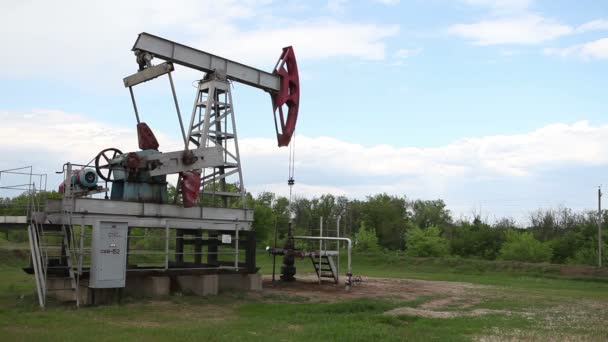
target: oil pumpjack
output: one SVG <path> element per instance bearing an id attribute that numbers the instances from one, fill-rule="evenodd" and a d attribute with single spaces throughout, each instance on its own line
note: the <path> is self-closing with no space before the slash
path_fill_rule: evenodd
<path id="1" fill-rule="evenodd" d="M 35 274 L 40 305 L 44 307 L 48 293 L 55 290 L 78 304 L 94 302 L 103 296 L 105 290 L 127 288 L 135 291 L 169 291 L 175 287 L 201 294 L 214 294 L 218 287 L 262 288 L 255 261 L 256 241 L 252 229 L 253 211 L 245 206 L 245 195 L 230 82 L 238 82 L 268 92 L 272 102 L 278 146 L 288 146 L 295 130 L 299 105 L 299 76 L 293 47 L 284 48 L 272 72 L 267 72 L 146 33 L 140 33 L 133 47 L 138 67 L 138 72 L 123 79 L 124 85 L 129 90 L 137 123 L 137 132 L 140 151 L 125 153 L 114 147 L 101 150 L 94 159 L 94 166 L 66 163 L 63 170 L 64 180 L 60 187 L 63 199 L 47 200 L 45 208 L 36 206 L 28 230 L 32 253 L 32 264 L 29 270 Z M 183 151 L 159 152 L 160 145 L 150 127 L 141 120 L 134 94 L 134 86 L 168 74 L 183 143 Z M 190 120 L 184 123 L 178 104 L 172 74 L 176 64 L 205 73 L 198 83 Z M 156 250 L 137 253 L 134 229 L 165 231 L 157 235 L 161 240 Z M 176 194 L 169 202 L 167 175 L 178 175 Z M 150 262 L 144 264 L 136 258 L 146 253 Z M 60 244 L 53 246 L 48 242 L 51 234 Z M 94 198 L 90 195 L 104 192 L 105 198 Z M 143 290 L 141 284 L 153 284 Z"/>

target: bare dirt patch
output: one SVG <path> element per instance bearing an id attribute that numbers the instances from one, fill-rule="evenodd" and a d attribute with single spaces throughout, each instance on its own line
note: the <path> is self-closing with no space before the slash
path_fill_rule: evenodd
<path id="1" fill-rule="evenodd" d="M 409 315 L 434 318 L 451 318 L 463 316 L 476 316 L 492 314 L 500 314 L 511 315 L 511 311 L 483 309 L 469 309 L 473 306 L 480 303 L 484 300 L 485 286 L 456 282 L 432 281 L 404 279 L 380 278 L 365 277 L 361 283 L 352 287 L 350 291 L 346 291 L 344 284 L 324 283 L 320 286 L 315 276 L 302 277 L 293 283 L 272 282 L 270 277 L 264 277 L 264 291 L 265 299 L 284 301 L 291 301 L 332 302 L 351 299 L 364 298 L 381 298 L 396 299 L 408 301 L 419 300 L 423 302 L 417 307 L 402 307 L 389 310 L 384 314 L 391 315 Z"/>
<path id="2" fill-rule="evenodd" d="M 304 297 L 307 301 L 318 302 L 333 302 L 347 299 L 368 298 L 396 298 L 404 300 L 413 300 L 423 297 L 455 297 L 460 299 L 469 298 L 480 289 L 485 287 L 483 286 L 465 283 L 383 278 L 363 277 L 362 282 L 353 286 L 350 291 L 346 291 L 344 283 L 336 284 L 325 282 L 320 286 L 316 276 L 299 277 L 297 281 L 290 283 L 285 283 L 278 281 L 273 283 L 270 276 L 265 276 L 263 286 L 265 294 L 275 295 L 279 298 L 289 298 L 289 296 Z"/>
<path id="3" fill-rule="evenodd" d="M 470 317 L 493 314 L 511 315 L 513 313 L 509 311 L 501 310 L 481 309 L 477 309 L 469 311 L 437 311 L 419 308 L 401 307 L 385 312 L 385 314 L 398 316 L 401 315 L 408 315 L 431 318 L 450 318 L 467 316 Z"/>

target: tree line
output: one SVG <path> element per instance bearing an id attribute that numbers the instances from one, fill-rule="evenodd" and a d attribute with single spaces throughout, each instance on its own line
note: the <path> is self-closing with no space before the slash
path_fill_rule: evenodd
<path id="1" fill-rule="evenodd" d="M 324 217 L 329 233 L 335 226 L 335 217 L 341 215 L 340 235 L 350 237 L 354 240 L 356 249 L 361 252 L 399 251 L 414 257 L 443 257 L 452 256 L 490 260 L 510 260 L 526 262 L 547 262 L 565 264 L 598 265 L 598 241 L 597 233 L 598 211 L 576 212 L 568 208 L 544 209 L 534 211 L 529 214 L 529 223 L 524 226 L 518 225 L 513 219 L 505 217 L 491 224 L 478 215 L 471 218 L 454 218 L 443 200 L 413 200 L 403 197 L 379 194 L 360 199 L 354 199 L 328 194 L 313 198 L 295 198 L 290 204 L 287 198 L 266 192 L 251 199 L 254 208 L 255 226 L 259 242 L 272 245 L 276 226 L 280 238 L 284 238 L 286 226 L 291 214 L 294 228 L 297 233 L 319 235 L 319 217 Z M 608 211 L 602 211 L 602 227 L 604 232 L 608 221 Z M 603 264 L 608 263 L 608 259 L 603 252 Z M 608 239 L 604 233 L 604 249 Z"/>
<path id="2" fill-rule="evenodd" d="M 511 218 L 502 218 L 490 224 L 478 215 L 470 219 L 454 218 L 443 200 L 422 200 L 383 194 L 369 196 L 364 199 L 355 199 L 327 194 L 314 198 L 296 197 L 291 202 L 286 198 L 270 192 L 264 192 L 255 196 L 247 194 L 247 206 L 254 209 L 254 226 L 259 246 L 274 245 L 275 231 L 279 242 L 285 238 L 290 219 L 295 233 L 301 235 L 319 235 L 320 217 L 324 218 L 324 235 L 337 236 L 336 225 L 337 217 L 341 216 L 340 235 L 352 238 L 359 252 L 378 253 L 384 251 L 400 251 L 413 257 L 441 257 L 452 256 L 490 260 L 512 260 L 526 262 L 549 262 L 553 263 L 597 265 L 598 254 L 597 225 L 598 211 L 575 212 L 568 208 L 545 209 L 530 212 L 527 226 L 520 226 Z M 29 197 L 25 194 L 12 198 L 0 198 L 0 215 L 24 215 Z M 61 194 L 54 192 L 38 193 L 40 203 L 46 198 L 60 198 Z M 606 244 L 608 236 L 603 234 L 603 265 L 608 264 Z M 608 211 L 601 211 L 603 233 L 608 223 Z M 242 203 L 234 202 L 229 206 L 242 207 Z M 204 202 L 205 206 L 218 204 Z"/>

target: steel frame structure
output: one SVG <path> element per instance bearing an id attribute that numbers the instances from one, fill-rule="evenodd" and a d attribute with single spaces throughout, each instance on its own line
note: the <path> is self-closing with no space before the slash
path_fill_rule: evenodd
<path id="1" fill-rule="evenodd" d="M 299 103 L 299 80 L 294 52 L 291 47 L 285 47 L 272 72 L 267 72 L 142 32 L 133 47 L 139 66 L 139 72 L 124 79 L 124 85 L 129 88 L 138 125 L 138 136 L 141 150 L 157 150 L 159 145 L 150 129 L 140 119 L 132 87 L 140 83 L 168 74 L 184 144 L 184 151 L 153 153 L 147 162 L 156 165 L 149 170 L 150 176 L 179 173 L 178 189 L 185 195 L 180 184 L 189 172 L 203 171 L 198 190 L 202 196 L 203 206 L 186 208 L 176 204 L 159 204 L 90 198 L 90 194 L 108 191 L 99 185 L 94 191 L 75 189 L 72 179 L 74 168 L 85 168 L 89 165 L 64 164 L 63 198 L 59 200 L 48 200 L 44 209 L 33 195 L 27 217 L 32 263 L 30 271 L 35 274 L 40 306 L 46 306 L 49 277 L 56 276 L 68 280 L 77 305 L 79 305 L 80 280 L 88 277 L 90 268 L 92 227 L 101 222 L 113 222 L 126 223 L 128 228 L 127 256 L 146 255 L 156 260 L 154 265 L 139 265 L 128 262 L 126 272 L 151 272 L 167 274 L 182 272 L 211 274 L 226 273 L 256 273 L 255 252 L 256 241 L 252 229 L 253 211 L 245 208 L 245 193 L 231 91 L 231 81 L 243 83 L 268 92 L 271 96 L 279 146 L 288 146 L 295 128 Z M 186 66 L 207 73 L 199 83 L 189 124 L 184 127 L 171 75 L 173 63 Z M 161 235 L 154 235 L 163 242 L 154 250 L 130 250 L 130 242 L 142 237 L 134 233 L 137 229 L 161 231 Z M 167 61 L 155 66 L 150 62 L 154 57 Z M 221 259 L 222 254 L 230 256 L 229 260 Z M 241 201 L 237 207 L 232 198 Z M 236 187 L 227 186 L 230 180 Z"/>

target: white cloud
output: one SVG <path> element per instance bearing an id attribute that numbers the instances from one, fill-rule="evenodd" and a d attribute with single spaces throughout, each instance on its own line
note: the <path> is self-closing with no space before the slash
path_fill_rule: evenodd
<path id="1" fill-rule="evenodd" d="M 475 45 L 527 45 L 538 44 L 556 39 L 567 35 L 580 34 L 592 31 L 608 30 L 608 19 L 596 19 L 583 24 L 577 27 L 561 23 L 556 20 L 542 16 L 531 11 L 530 8 L 534 2 L 533 0 L 462 0 L 468 5 L 489 8 L 488 18 L 475 23 L 459 24 L 452 25 L 448 29 L 448 33 L 472 40 Z M 546 54 L 565 56 L 584 54 L 588 57 L 603 58 L 603 51 L 595 52 L 604 49 L 600 46 L 589 46 L 590 51 L 582 52 L 588 43 L 560 49 L 545 49 Z M 505 50 L 500 50 L 501 55 L 513 55 Z"/>
<path id="2" fill-rule="evenodd" d="M 338 22 L 333 20 L 320 20 L 312 22 L 293 23 L 287 27 L 278 28 L 274 27 L 235 33 L 227 32 L 231 39 L 225 39 L 225 37 L 207 37 L 194 45 L 212 45 L 219 54 L 239 60 L 247 55 L 247 60 L 262 65 L 272 65 L 278 56 L 279 48 L 289 45 L 293 45 L 298 59 L 323 59 L 333 57 L 345 56 L 373 60 L 382 60 L 386 57 L 384 39 L 394 36 L 399 32 L 399 27 L 395 25 L 355 24 Z"/>
<path id="3" fill-rule="evenodd" d="M 354 176 L 372 176 L 376 177 L 413 175 L 428 177 L 457 177 L 474 174 L 483 174 L 489 176 L 526 176 L 537 167 L 549 164 L 577 162 L 588 163 L 608 163 L 608 146 L 604 147 L 602 140 L 608 137 L 608 126 L 592 127 L 586 120 L 569 125 L 565 124 L 553 124 L 525 134 L 490 136 L 464 139 L 444 146 L 424 148 L 410 147 L 398 147 L 387 145 L 364 146 L 359 144 L 349 143 L 328 137 L 298 137 L 298 161 L 307 168 L 314 168 L 330 170 Z M 279 153 L 273 147 L 275 142 L 269 139 L 256 141 L 249 153 L 262 157 L 272 156 Z"/>
<path id="4" fill-rule="evenodd" d="M 531 173 L 538 167 L 561 163 L 608 163 L 608 145 L 604 144 L 608 137 L 608 126 L 592 126 L 585 120 L 570 125 L 561 123 L 549 125 L 525 134 L 489 136 L 463 139 L 440 147 L 398 147 L 384 144 L 369 146 L 346 142 L 330 137 L 297 136 L 297 168 L 301 170 L 321 170 L 338 173 L 346 177 L 385 177 L 390 176 L 443 177 L 460 177 L 468 175 L 501 176 L 525 176 Z M 26 150 L 33 150 L 56 154 L 81 162 L 93 156 L 103 148 L 116 147 L 124 151 L 135 150 L 137 142 L 134 129 L 111 125 L 81 115 L 55 110 L 33 110 L 26 113 L 0 112 L 0 119 L 4 123 L 0 128 L 0 151 L 14 155 Z M 283 164 L 288 149 L 277 149 L 275 139 L 240 139 L 241 153 L 251 163 L 258 165 L 271 165 Z M 181 145 L 178 137 L 169 136 L 159 129 L 153 127 L 163 151 L 179 149 Z M 27 131 L 27 140 L 23 139 L 23 133 Z"/>
<path id="5" fill-rule="evenodd" d="M 576 57 L 586 60 L 593 59 L 608 59 L 608 38 L 603 38 L 601 39 L 585 43 L 562 48 L 548 48 L 544 49 L 545 54 L 554 56 L 558 56 L 563 58 Z"/>
<path id="6" fill-rule="evenodd" d="M 480 184 L 516 184 L 523 189 L 518 198 L 526 198 L 538 195 L 525 184 L 537 184 L 538 179 L 565 169 L 587 170 L 593 166 L 608 165 L 608 125 L 592 125 L 584 120 L 573 124 L 555 123 L 524 134 L 488 136 L 462 139 L 442 146 L 432 147 L 402 147 L 386 145 L 365 146 L 328 137 L 316 137 L 298 136 L 296 148 L 296 184 L 294 194 L 300 196 L 313 196 L 329 192 L 333 194 L 359 198 L 381 192 L 418 198 L 453 198 L 451 205 L 459 205 L 466 209 L 472 207 L 470 203 L 479 203 Z M 50 173 L 49 188 L 60 182 L 52 171 L 58 170 L 64 162 L 86 163 L 104 148 L 115 147 L 125 152 L 138 149 L 135 129 L 105 123 L 82 115 L 55 110 L 33 110 L 25 112 L 0 111 L 0 154 L 4 157 L 0 161 L 0 169 L 33 164 L 34 170 Z M 276 147 L 275 139 L 258 138 L 239 140 L 247 190 L 255 192 L 272 191 L 286 196 L 288 189 L 286 184 L 288 149 Z M 179 135 L 166 135 L 160 127 L 152 127 L 164 152 L 181 149 Z M 465 196 L 458 191 L 467 188 Z"/>
<path id="7" fill-rule="evenodd" d="M 509 17 L 504 17 L 488 19 L 472 24 L 458 24 L 451 26 L 448 30 L 449 33 L 471 40 L 478 45 L 500 45 L 504 44 L 521 45 L 537 44 L 555 39 L 573 32 L 573 28 L 567 25 L 561 24 L 554 20 L 531 14 L 521 15 L 523 16 Z"/>
<path id="8" fill-rule="evenodd" d="M 597 19 L 583 24 L 576 28 L 576 32 L 579 33 L 583 33 L 593 31 L 604 30 L 608 30 L 608 20 L 606 19 Z"/>
<path id="9" fill-rule="evenodd" d="M 0 63 L 11 66 L 0 70 L 0 77 L 49 77 L 57 79 L 69 79 L 73 82 L 94 79 L 98 82 L 113 82 L 136 70 L 134 58 L 130 50 L 137 34 L 143 30 L 195 47 L 267 69 L 271 69 L 283 46 L 294 45 L 299 59 L 321 59 L 338 56 L 368 59 L 382 59 L 385 55 L 385 39 L 398 34 L 399 26 L 368 23 L 348 22 L 324 19 L 320 15 L 304 20 L 275 16 L 273 10 L 278 4 L 267 1 L 244 1 L 228 0 L 206 1 L 187 0 L 177 5 L 170 2 L 157 0 L 137 1 L 110 0 L 101 2 L 93 2 L 64 0 L 55 2 L 39 1 L 5 2 L 0 7 L 0 45 L 5 47 L 0 55 Z"/>

